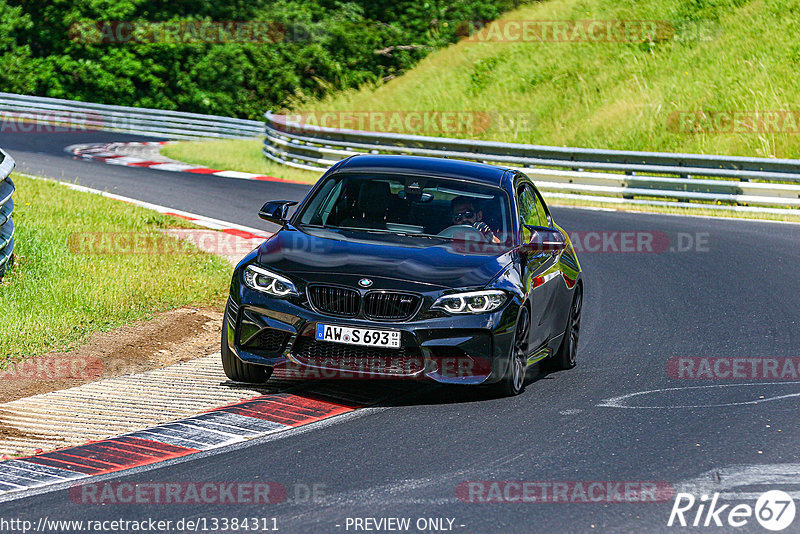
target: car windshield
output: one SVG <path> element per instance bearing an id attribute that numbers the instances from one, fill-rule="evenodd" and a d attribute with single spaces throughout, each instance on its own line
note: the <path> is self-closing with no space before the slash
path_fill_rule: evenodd
<path id="1" fill-rule="evenodd" d="M 319 188 L 296 219 L 299 225 L 348 229 L 356 229 L 457 239 L 473 232 L 470 227 L 498 241 L 499 236 L 506 236 L 510 227 L 508 196 L 499 188 L 451 179 L 395 175 L 352 175 L 343 174 L 332 176 Z"/>

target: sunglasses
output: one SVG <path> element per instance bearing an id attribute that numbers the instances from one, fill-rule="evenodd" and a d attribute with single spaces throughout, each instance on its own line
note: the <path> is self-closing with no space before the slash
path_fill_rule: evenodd
<path id="1" fill-rule="evenodd" d="M 475 217 L 475 212 L 472 210 L 467 210 L 463 212 L 455 213 L 453 216 L 453 220 L 457 223 L 465 219 L 470 219 L 474 217 Z"/>

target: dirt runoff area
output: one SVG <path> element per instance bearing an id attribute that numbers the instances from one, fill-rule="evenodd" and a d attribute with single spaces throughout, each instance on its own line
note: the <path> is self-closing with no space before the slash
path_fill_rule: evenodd
<path id="1" fill-rule="evenodd" d="M 52 352 L 26 360 L 0 372 L 0 403 L 34 395 L 68 388 L 103 379 L 146 371 L 218 352 L 223 314 L 221 304 L 219 309 L 186 307 L 161 313 L 154 318 L 119 328 L 109 332 L 94 334 L 83 346 L 68 352 Z"/>

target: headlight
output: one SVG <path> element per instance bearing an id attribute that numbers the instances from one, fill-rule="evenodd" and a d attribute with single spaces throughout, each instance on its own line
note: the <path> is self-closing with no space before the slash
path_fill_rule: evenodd
<path id="1" fill-rule="evenodd" d="M 498 290 L 481 290 L 444 295 L 436 300 L 431 309 L 440 309 L 452 314 L 476 314 L 494 311 L 504 304 L 507 298 L 505 292 Z"/>
<path id="2" fill-rule="evenodd" d="M 257 266 L 249 265 L 244 269 L 244 280 L 246 285 L 251 289 L 279 297 L 283 297 L 289 295 L 299 295 L 293 283 L 287 278 Z"/>

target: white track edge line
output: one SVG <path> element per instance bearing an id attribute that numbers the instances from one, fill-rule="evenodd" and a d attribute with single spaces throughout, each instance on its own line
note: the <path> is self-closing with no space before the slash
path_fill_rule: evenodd
<path id="1" fill-rule="evenodd" d="M 254 234 L 265 239 L 269 237 L 268 232 L 258 229 L 189 212 L 147 202 L 104 191 L 83 186 L 77 184 L 29 174 L 25 173 L 15 173 L 28 178 L 38 180 L 54 182 L 73 190 L 93 194 L 112 199 L 121 201 L 164 214 L 173 214 L 190 219 L 194 223 L 215 230 L 235 229 Z"/>

